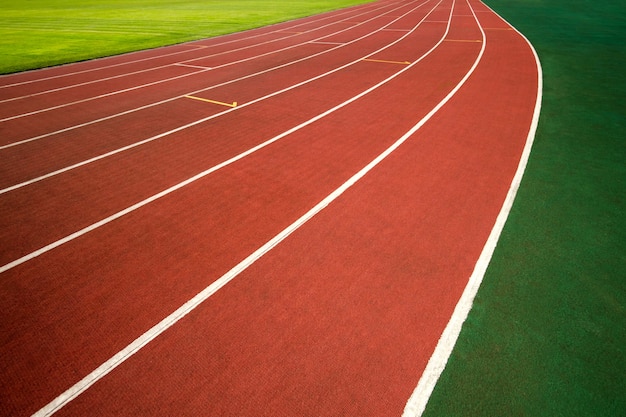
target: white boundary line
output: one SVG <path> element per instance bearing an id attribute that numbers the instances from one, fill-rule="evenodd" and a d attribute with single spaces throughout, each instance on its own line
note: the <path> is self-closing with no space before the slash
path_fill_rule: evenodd
<path id="1" fill-rule="evenodd" d="M 462 327 L 472 307 L 474 299 L 481 284 L 511 209 L 524 174 L 534 140 L 541 108 L 542 90 L 542 70 L 538 55 L 529 40 L 522 34 L 514 28 L 529 46 L 535 58 L 538 74 L 537 96 L 532 120 L 522 154 L 515 174 L 506 197 L 492 229 L 473 271 L 446 327 L 443 332 L 433 353 L 414 391 L 407 402 L 402 417 L 418 417 L 422 415 L 433 391 L 446 365 L 458 338 Z M 504 21 L 512 27 L 508 22 L 498 15 Z"/>
<path id="2" fill-rule="evenodd" d="M 260 58 L 266 56 L 292 49 L 308 44 L 308 41 L 303 42 L 275 50 L 223 64 L 203 70 L 138 85 L 119 90 L 112 91 L 98 95 L 41 109 L 15 115 L 0 119 L 0 122 L 5 122 L 17 119 L 63 108 L 87 102 L 128 92 L 182 78 L 202 73 L 208 70 L 213 70 Z M 82 83 L 31 94 L 23 96 L 11 98 L 0 101 L 0 104 L 38 96 L 73 88 L 124 77 L 137 74 L 174 66 L 177 63 L 173 63 L 165 65 L 151 68 Z M 263 45 L 298 36 L 292 34 L 282 38 L 274 39 L 267 41 L 233 50 L 226 51 L 178 62 L 179 63 L 186 63 L 214 57 L 257 47 Z M 316 39 L 323 39 L 354 28 L 376 18 L 372 18 L 367 21 L 359 23 L 328 35 L 325 35 Z M 338 21 L 301 33 L 309 33 L 343 21 Z M 397 9 L 393 9 L 375 17 L 378 18 L 392 12 Z M 397 8 L 406 7 L 404 5 Z"/>
<path id="3" fill-rule="evenodd" d="M 469 72 L 451 92 L 414 126 L 382 153 L 302 216 L 226 273 L 161 321 L 124 348 L 80 381 L 35 413 L 33 417 L 46 417 L 55 413 L 144 347 L 153 340 L 188 314 L 233 279 L 329 205 L 357 182 L 406 141 L 443 107 L 469 77 Z M 394 78 L 411 67 L 407 67 L 390 78 Z M 448 32 L 451 23 L 448 23 L 444 39 Z M 475 66 L 469 70 L 474 71 Z M 440 41 L 434 48 L 441 44 Z"/>
<path id="4" fill-rule="evenodd" d="M 401 37 L 389 44 L 363 57 L 312 78 L 293 85 L 284 89 L 274 92 L 251 101 L 198 120 L 143 140 L 80 162 L 51 172 L 40 176 L 5 188 L 0 190 L 0 195 L 29 185 L 89 164 L 134 148 L 143 145 L 189 128 L 224 115 L 231 112 L 236 111 L 312 82 L 356 64 L 360 62 L 365 58 L 372 56 L 390 47 L 404 39 L 419 27 L 427 16 L 443 1 L 439 0 L 439 3 L 410 31 Z M 426 0 L 400 17 L 389 23 L 385 26 L 358 39 L 353 42 L 369 36 L 377 32 L 426 4 L 430 0 Z M 319 55 L 346 45 L 346 44 L 330 49 L 303 59 L 302 60 L 308 59 L 314 56 Z M 220 84 L 224 85 L 240 79 Z M 186 95 L 192 95 L 196 93 L 190 93 Z M 242 78 L 248 78 L 250 75 Z M 200 91 L 206 91 L 206 89 Z"/>
<path id="5" fill-rule="evenodd" d="M 193 68 L 200 69 L 213 69 L 212 67 L 202 66 L 193 65 L 182 63 L 175 63 L 171 65 L 177 66 L 181 66 Z"/>
<path id="6" fill-rule="evenodd" d="M 335 17 L 339 17 L 350 12 L 373 7 L 379 3 L 370 3 L 362 7 L 356 6 L 344 9 L 326 12 L 316 16 L 321 19 L 299 23 L 293 26 L 272 31 L 248 36 L 211 45 L 203 45 L 204 48 L 212 48 L 228 44 L 247 40 L 283 31 L 289 29 L 329 19 Z M 197 51 L 197 49 L 188 50 L 170 53 L 105 66 L 68 73 L 10 84 L 0 85 L 0 89 L 5 88 L 38 82 L 101 70 L 165 57 L 180 54 Z M 218 36 L 165 46 L 165 48 L 169 48 L 181 46 L 195 46 L 194 43 L 205 42 L 222 38 L 239 35 L 243 33 L 257 31 L 264 28 L 254 28 L 243 32 L 237 32 Z M 159 48 L 154 48 L 117 55 L 93 59 L 86 62 L 91 62 L 100 60 L 104 60 L 147 52 Z M 69 63 L 58 66 L 44 68 L 28 71 L 26 72 L 44 71 L 71 65 L 80 64 L 81 63 Z M 275 24 L 274 26 L 296 22 L 302 19 L 298 19 L 288 22 L 283 22 Z M 0 77 L 10 77 L 17 74 L 8 74 Z M 387 5 L 379 7 L 379 9 L 386 7 Z M 399 3 L 397 2 L 390 5 Z"/>

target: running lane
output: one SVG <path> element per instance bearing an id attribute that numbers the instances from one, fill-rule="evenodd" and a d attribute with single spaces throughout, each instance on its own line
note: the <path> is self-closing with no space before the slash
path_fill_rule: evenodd
<path id="1" fill-rule="evenodd" d="M 175 195 L 148 206 L 143 211 L 1 274 L 4 305 L 2 352 L 15 360 L 3 364 L 3 413 L 25 415 L 37 410 L 138 336 L 295 221 L 401 137 L 407 140 L 329 205 L 178 322 L 58 411 L 63 415 L 400 415 L 468 278 L 501 205 L 523 149 L 534 109 L 537 78 L 534 58 L 526 43 L 478 2 L 475 6 L 484 37 L 468 4 L 456 2 L 449 31 L 434 52 L 380 88 L 315 123 L 205 179 L 189 185 Z M 406 44 L 359 64 L 363 66 L 388 65 L 407 54 Z M 477 66 L 458 91 L 415 133 L 403 136 L 461 83 L 475 62 Z M 444 25 L 439 18 L 428 21 L 431 26 Z"/>

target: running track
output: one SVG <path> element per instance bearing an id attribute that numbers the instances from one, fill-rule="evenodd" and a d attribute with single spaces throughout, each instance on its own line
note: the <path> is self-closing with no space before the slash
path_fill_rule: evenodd
<path id="1" fill-rule="evenodd" d="M 418 383 L 481 257 L 493 246 L 527 158 L 539 108 L 540 70 L 532 46 L 517 32 L 478 0 L 381 0 L 374 3 L 222 37 L 9 76 L 0 77 L 0 305 L 0 415 L 36 415 L 101 416 L 156 415 L 181 416 L 397 416 L 421 413 L 409 400 L 430 395 Z"/>

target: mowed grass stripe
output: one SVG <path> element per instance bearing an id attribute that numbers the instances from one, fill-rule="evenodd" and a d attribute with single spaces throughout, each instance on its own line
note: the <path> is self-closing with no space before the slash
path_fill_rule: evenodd
<path id="1" fill-rule="evenodd" d="M 253 28 L 367 2 L 366 0 L 210 0 L 104 0 L 3 0 L 0 9 L 0 74 L 38 68 L 206 38 Z"/>
<path id="2" fill-rule="evenodd" d="M 626 313 L 626 147 L 624 142 L 626 127 L 626 32 L 624 22 L 626 3 L 585 0 L 486 0 L 488 4 L 529 38 L 538 52 L 544 72 L 544 91 L 542 111 L 532 153 L 516 200 L 476 299 L 453 353 L 431 397 L 424 416 L 626 416 L 626 333 L 624 329 Z"/>

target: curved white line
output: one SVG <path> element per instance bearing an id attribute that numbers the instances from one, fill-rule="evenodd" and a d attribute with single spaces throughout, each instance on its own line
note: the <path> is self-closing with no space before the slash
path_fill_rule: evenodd
<path id="1" fill-rule="evenodd" d="M 514 201 L 526 167 L 534 140 L 540 114 L 542 93 L 542 70 L 538 55 L 529 40 L 515 28 L 514 29 L 524 38 L 534 55 L 538 73 L 537 95 L 531 124 L 523 151 L 515 174 L 506 197 L 492 229 L 473 271 L 448 323 L 445 328 L 431 357 L 414 391 L 407 402 L 402 417 L 418 417 L 422 415 L 430 397 L 446 365 L 458 338 L 463 324 L 467 318 L 473 304 L 474 299 L 481 284 Z M 512 27 L 506 20 L 501 19 Z M 485 36 L 481 26 L 481 32 Z M 474 17 L 478 20 L 474 13 Z"/>
<path id="2" fill-rule="evenodd" d="M 423 22 L 424 18 L 410 31 L 395 41 L 365 56 L 332 70 L 278 91 L 274 92 L 238 106 L 176 128 L 151 137 L 80 162 L 5 188 L 0 190 L 0 195 L 58 175 L 120 153 L 162 138 L 224 115 L 231 112 L 236 111 L 312 82 L 344 69 L 359 62 L 368 57 L 378 53 L 390 47 L 399 42 L 416 30 L 419 25 Z M 187 94 L 190 95 L 196 94 L 201 91 L 205 91 L 248 78 L 305 60 L 344 46 L 348 43 L 339 46 L 280 66 L 233 80 L 192 93 Z M 381 28 L 377 30 L 352 41 L 349 43 L 355 42 L 378 32 L 427 3 L 427 0 Z M 180 95 L 178 98 L 185 97 Z"/>

